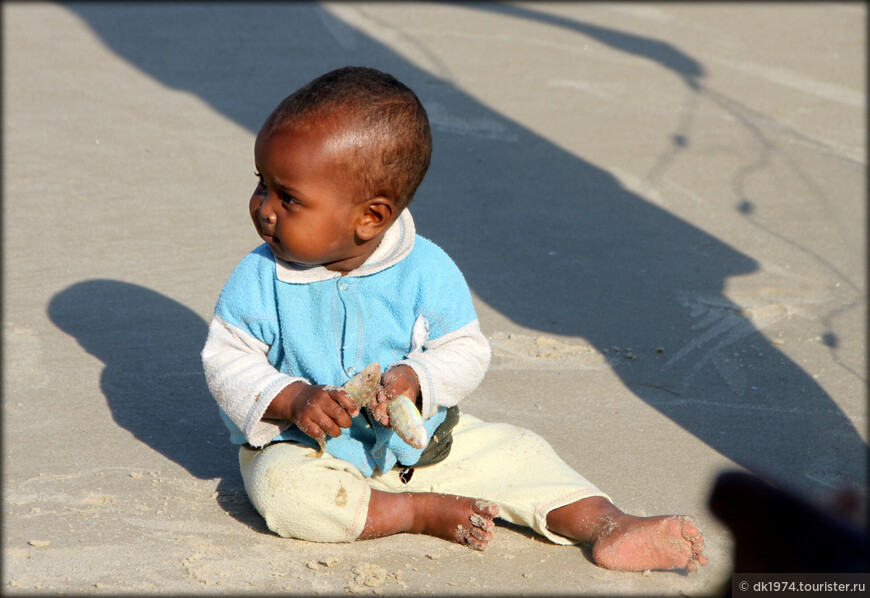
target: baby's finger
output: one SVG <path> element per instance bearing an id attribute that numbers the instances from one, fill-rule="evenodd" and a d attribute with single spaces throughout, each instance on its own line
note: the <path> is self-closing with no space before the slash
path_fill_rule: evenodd
<path id="1" fill-rule="evenodd" d="M 370 415 L 382 426 L 389 427 L 389 416 L 388 416 L 385 402 L 380 402 L 382 403 L 369 404 L 368 409 Z"/>
<path id="2" fill-rule="evenodd" d="M 327 413 L 337 425 L 343 428 L 349 428 L 352 422 L 351 417 L 345 409 L 345 408 L 335 403 L 331 412 Z"/>
<path id="3" fill-rule="evenodd" d="M 350 427 L 350 418 L 359 415 L 359 408 L 347 392 L 340 389 L 337 389 L 329 392 L 330 396 L 341 408 L 346 417 L 347 421 L 347 425 L 341 424 L 343 427 Z"/>
<path id="4" fill-rule="evenodd" d="M 339 402 L 337 398 L 330 396 L 329 400 L 323 402 L 322 413 L 339 426 L 343 428 L 348 428 L 351 424 L 351 417 L 344 405 Z"/>
<path id="5" fill-rule="evenodd" d="M 296 423 L 297 427 L 304 433 L 310 437 L 316 440 L 319 438 L 324 438 L 326 433 L 315 423 L 309 419 L 304 419 Z"/>
<path id="6" fill-rule="evenodd" d="M 327 414 L 321 411 L 320 414 L 312 417 L 312 423 L 325 433 L 333 437 L 337 437 L 341 435 L 341 429 L 337 423 Z"/>

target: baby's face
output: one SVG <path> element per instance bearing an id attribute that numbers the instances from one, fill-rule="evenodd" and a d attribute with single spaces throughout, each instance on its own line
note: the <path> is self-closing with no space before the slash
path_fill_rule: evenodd
<path id="1" fill-rule="evenodd" d="M 358 188 L 338 166 L 339 158 L 344 150 L 327 124 L 303 130 L 293 126 L 268 134 L 259 133 L 255 143 L 255 163 L 259 180 L 249 203 L 249 210 L 257 231 L 278 259 L 306 265 L 322 265 L 331 270 L 347 272 L 361 265 L 366 256 L 357 241 L 355 228 L 364 210 L 362 202 L 355 202 L 353 197 Z"/>

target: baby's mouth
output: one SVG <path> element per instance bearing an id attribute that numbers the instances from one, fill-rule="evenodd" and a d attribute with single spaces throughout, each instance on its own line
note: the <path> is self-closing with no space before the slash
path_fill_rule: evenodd
<path id="1" fill-rule="evenodd" d="M 260 229 L 260 235 L 263 240 L 269 243 L 276 243 L 277 239 L 274 234 L 275 231 L 265 229 L 261 224 Z"/>

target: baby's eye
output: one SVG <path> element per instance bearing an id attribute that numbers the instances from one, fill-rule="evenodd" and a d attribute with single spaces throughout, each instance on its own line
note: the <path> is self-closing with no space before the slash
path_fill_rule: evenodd
<path id="1" fill-rule="evenodd" d="M 262 176 L 259 172 L 255 171 L 255 173 L 254 173 L 258 180 L 258 183 L 257 188 L 260 189 L 265 189 L 266 185 L 264 180 Z"/>
<path id="2" fill-rule="evenodd" d="M 282 203 L 287 204 L 295 204 L 297 203 L 296 199 L 292 196 L 288 194 L 284 193 L 281 194 L 281 199 Z"/>

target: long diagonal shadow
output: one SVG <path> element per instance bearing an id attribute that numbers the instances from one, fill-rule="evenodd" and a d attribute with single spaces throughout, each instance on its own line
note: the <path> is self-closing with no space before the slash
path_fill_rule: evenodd
<path id="1" fill-rule="evenodd" d="M 237 452 L 226 440 L 225 429 L 206 385 L 199 354 L 207 334 L 207 323 L 189 308 L 159 293 L 138 285 L 116 280 L 97 279 L 77 283 L 55 295 L 49 305 L 48 314 L 54 324 L 75 338 L 85 351 L 104 362 L 100 383 L 116 423 L 133 434 L 137 439 L 186 469 L 193 476 L 199 479 L 220 479 L 218 486 L 218 502 L 227 512 L 256 530 L 267 533 L 266 525 L 247 503 L 237 463 Z"/>
<path id="2" fill-rule="evenodd" d="M 264 117 L 287 93 L 323 72 L 347 64 L 364 64 L 390 72 L 417 91 L 433 118 L 435 149 L 432 166 L 413 206 L 422 233 L 438 242 L 455 258 L 479 298 L 521 326 L 585 338 L 601 351 L 616 346 L 650 358 L 610 360 L 611 367 L 634 394 L 725 456 L 746 467 L 814 490 L 847 482 L 864 485 L 867 447 L 846 415 L 812 378 L 766 339 L 723 292 L 726 280 L 758 270 L 757 261 L 625 189 L 611 174 L 566 151 L 480 103 L 448 82 L 421 70 L 374 39 L 350 27 L 314 4 L 70 4 L 66 6 L 85 20 L 111 49 L 148 75 L 170 87 L 192 92 L 230 119 L 255 133 Z M 553 21 L 623 51 L 650 58 L 652 67 L 673 70 L 690 89 L 698 89 L 704 66 L 668 43 L 576 21 Z M 200 428 L 204 436 L 177 446 L 159 445 L 160 439 L 137 436 L 189 468 L 196 468 L 191 457 L 214 432 Z M 136 430 L 135 406 L 124 399 L 124 390 L 106 384 L 107 397 L 120 425 Z M 174 354 L 194 369 L 205 327 L 198 321 Z M 87 343 L 107 345 L 96 354 L 107 355 L 115 341 L 94 333 Z M 534 11 L 504 7 L 496 9 L 523 18 L 536 18 Z M 148 366 L 154 378 L 169 364 L 155 360 Z M 200 386 L 191 400 L 204 403 Z M 487 3 L 468 8 L 489 10 Z"/>

